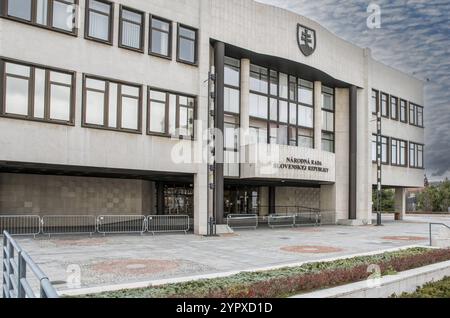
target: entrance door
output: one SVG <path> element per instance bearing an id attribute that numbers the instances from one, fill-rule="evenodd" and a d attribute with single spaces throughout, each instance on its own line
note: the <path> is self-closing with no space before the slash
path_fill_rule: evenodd
<path id="1" fill-rule="evenodd" d="M 166 185 L 164 188 L 164 215 L 187 215 L 193 219 L 193 188 L 189 186 L 174 186 Z"/>
<path id="2" fill-rule="evenodd" d="M 225 217 L 230 214 L 259 214 L 260 199 L 258 187 L 238 187 L 226 186 L 224 194 L 224 207 Z"/>

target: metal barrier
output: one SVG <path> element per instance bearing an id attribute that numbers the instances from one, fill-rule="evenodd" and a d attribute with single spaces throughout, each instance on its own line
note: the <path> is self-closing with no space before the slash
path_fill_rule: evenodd
<path id="1" fill-rule="evenodd" d="M 147 218 L 143 215 L 107 215 L 103 216 L 99 216 L 97 219 L 97 232 L 104 235 L 109 234 L 121 234 L 140 233 L 142 236 L 147 230 Z"/>
<path id="2" fill-rule="evenodd" d="M 229 214 L 227 218 L 227 224 L 231 229 L 253 228 L 256 230 L 258 226 L 258 215 L 256 214 Z"/>
<path id="3" fill-rule="evenodd" d="M 300 212 L 295 214 L 295 226 L 317 226 L 321 225 L 321 213 L 319 212 Z"/>
<path id="4" fill-rule="evenodd" d="M 58 295 L 47 276 L 43 272 L 40 268 L 18 244 L 7 231 L 3 231 L 3 238 L 3 298 L 58 298 Z M 39 296 L 36 295 L 27 278 L 27 268 L 29 268 L 39 282 Z"/>
<path id="5" fill-rule="evenodd" d="M 37 236 L 40 232 L 40 217 L 31 215 L 24 215 L 22 216 L 0 216 L 0 233 L 3 233 L 5 231 L 13 235 L 30 235 Z"/>
<path id="6" fill-rule="evenodd" d="M 296 219 L 295 215 L 269 215 L 268 220 L 268 225 L 270 228 L 283 227 L 294 227 L 295 225 L 295 219 Z"/>
<path id="7" fill-rule="evenodd" d="M 51 236 L 52 235 L 73 235 L 86 234 L 93 235 L 96 231 L 96 220 L 94 216 L 85 215 L 81 215 L 77 216 L 73 215 L 74 216 L 46 216 L 42 217 L 41 224 L 41 228 L 42 234 Z"/>
<path id="8" fill-rule="evenodd" d="M 148 231 L 153 234 L 157 233 L 184 232 L 186 235 L 190 228 L 190 219 L 188 215 L 152 215 L 147 217 L 147 221 Z"/>

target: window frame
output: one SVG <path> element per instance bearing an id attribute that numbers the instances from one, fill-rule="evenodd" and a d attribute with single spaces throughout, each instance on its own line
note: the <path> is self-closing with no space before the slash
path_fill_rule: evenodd
<path id="1" fill-rule="evenodd" d="M 90 4 L 90 0 L 86 0 L 85 5 L 85 20 L 84 29 L 85 27 L 84 35 L 85 39 L 112 46 L 113 46 L 114 38 L 114 14 L 115 10 L 114 5 L 115 7 L 114 2 L 107 0 L 94 0 L 105 4 L 106 4 L 110 6 L 109 18 L 109 25 L 108 40 L 105 40 L 93 37 L 89 35 L 90 16 L 89 12 L 90 14 L 91 9 L 89 5 Z M 100 13 L 103 14 L 104 16 L 104 13 Z"/>
<path id="2" fill-rule="evenodd" d="M 119 19 L 118 46 L 121 48 L 133 51 L 140 53 L 144 53 L 145 38 L 145 34 L 146 16 L 145 12 L 120 4 L 119 9 Z M 123 17 L 123 10 L 129 11 L 140 15 L 142 19 L 141 21 L 140 30 L 139 48 L 136 48 L 125 45 L 122 43 L 123 27 L 124 18 Z M 137 23 L 125 19 L 125 21 L 138 25 Z"/>
<path id="3" fill-rule="evenodd" d="M 147 102 L 146 135 L 151 136 L 161 137 L 168 138 L 178 138 L 181 140 L 195 140 L 196 130 L 195 123 L 193 126 L 193 133 L 191 137 L 183 136 L 175 136 L 170 134 L 169 127 L 170 123 L 169 120 L 169 108 L 170 104 L 169 95 L 176 95 L 176 103 L 175 128 L 179 130 L 179 113 L 180 105 L 179 100 L 180 96 L 183 97 L 190 98 L 194 100 L 193 112 L 194 116 L 194 123 L 197 119 L 198 113 L 198 103 L 197 98 L 195 95 L 161 88 L 153 86 L 146 86 L 147 94 Z M 166 94 L 165 115 L 165 133 L 161 133 L 155 132 L 150 131 L 150 120 L 151 114 L 150 110 L 151 106 L 151 93 L 150 95 L 151 90 Z"/>
<path id="4" fill-rule="evenodd" d="M 323 85 L 321 94 L 322 98 L 321 112 L 323 118 L 323 112 L 332 113 L 333 115 L 333 131 L 329 131 L 324 129 L 323 124 L 322 122 L 322 142 L 324 139 L 323 137 L 324 133 L 328 134 L 332 134 L 334 135 L 333 142 L 333 153 L 337 152 L 336 151 L 336 89 Z M 333 110 L 329 110 L 329 109 L 323 107 L 323 94 L 331 95 L 329 93 L 325 92 L 324 92 L 323 88 L 324 86 L 329 89 L 333 89 Z M 330 139 L 325 139 L 326 140 L 330 141 L 328 140 Z M 323 147 L 320 148 L 323 149 Z"/>
<path id="5" fill-rule="evenodd" d="M 410 102 L 409 103 L 409 124 L 416 127 L 423 128 L 424 128 L 424 107 L 414 103 Z M 422 121 L 423 122 L 419 123 L 419 110 L 421 110 L 422 117 Z M 415 116 L 411 116 L 412 113 Z"/>
<path id="6" fill-rule="evenodd" d="M 124 81 L 91 74 L 83 73 L 82 94 L 82 122 L 81 127 L 86 128 L 104 130 L 118 132 L 136 134 L 142 134 L 142 128 L 143 88 L 141 84 L 138 84 Z M 118 84 L 118 98 L 119 96 L 119 86 L 124 85 L 139 88 L 138 109 L 138 129 L 136 130 L 124 128 L 119 128 L 108 127 L 109 113 L 109 83 Z M 87 90 L 86 83 L 88 78 L 105 82 L 105 86 L 103 111 L 104 125 L 99 125 L 86 123 Z M 124 95 L 122 94 L 120 99 L 117 100 L 117 121 L 116 126 L 121 127 L 122 121 L 122 99 Z"/>
<path id="7" fill-rule="evenodd" d="M 381 113 L 381 117 L 385 118 L 390 119 L 390 95 L 384 92 L 381 92 L 380 90 L 379 110 Z M 386 109 L 387 113 L 385 114 L 383 114 L 383 96 L 386 96 Z"/>
<path id="8" fill-rule="evenodd" d="M 177 23 L 177 56 L 176 58 L 177 62 L 185 64 L 194 66 L 198 66 L 199 62 L 199 37 L 199 31 L 198 29 L 181 23 Z M 182 28 L 195 32 L 194 49 L 194 60 L 193 62 L 184 60 L 180 58 L 180 38 L 185 38 L 180 35 L 180 29 Z M 192 41 L 192 39 L 185 39 Z"/>
<path id="9" fill-rule="evenodd" d="M 0 117 L 12 119 L 24 120 L 45 123 L 70 126 L 75 126 L 76 89 L 76 72 L 70 70 L 47 66 L 43 65 L 0 56 Z M 28 79 L 28 114 L 26 115 L 12 114 L 6 113 L 6 89 L 7 77 L 5 63 L 10 63 L 25 66 L 30 68 L 30 76 Z M 50 103 L 51 101 L 50 90 L 52 83 L 50 77 L 50 72 L 55 72 L 64 73 L 71 76 L 72 83 L 70 87 L 71 91 L 69 115 L 69 121 L 59 120 L 50 118 Z M 33 116 L 35 101 L 35 70 L 36 68 L 45 70 L 45 83 L 44 118 L 38 118 Z"/>
<path id="10" fill-rule="evenodd" d="M 371 110 L 371 112 L 373 115 L 377 115 L 377 114 L 380 109 L 380 91 L 375 89 L 372 89 L 371 103 L 373 100 L 373 94 L 376 93 L 376 99 L 375 112 L 372 111 L 372 109 Z M 371 104 L 371 107 L 372 108 L 372 104 Z"/>
<path id="11" fill-rule="evenodd" d="M 399 99 L 399 121 L 407 124 L 409 119 L 409 110 L 408 101 L 404 99 Z M 405 107 L 404 106 L 405 114 L 405 118 L 406 119 L 402 120 L 402 112 L 403 106 L 402 108 L 402 103 L 404 103 Z"/>
<path id="12" fill-rule="evenodd" d="M 78 37 L 78 33 L 79 29 L 77 25 L 78 21 L 79 0 L 74 0 L 73 4 L 75 9 L 74 18 L 75 19 L 72 31 L 68 31 L 60 28 L 53 27 L 53 2 L 56 0 L 49 0 L 47 10 L 47 21 L 45 25 L 36 22 L 37 7 L 34 0 L 32 0 L 31 7 L 31 19 L 29 20 L 24 19 L 17 17 L 8 15 L 8 1 L 12 0 L 3 0 L 0 4 L 0 18 L 7 19 L 16 22 L 21 23 L 40 28 L 76 37 Z M 59 0 L 59 2 L 66 2 L 63 0 Z"/>
<path id="13" fill-rule="evenodd" d="M 423 144 L 413 142 L 409 142 L 408 152 L 410 155 L 412 146 L 414 149 L 414 164 L 411 163 L 411 158 L 409 158 L 408 163 L 409 168 L 423 170 L 425 170 L 425 145 Z M 422 166 L 418 166 L 419 152 L 419 147 L 422 147 L 422 153 L 421 151 L 422 156 L 421 160 L 422 162 Z"/>
<path id="14" fill-rule="evenodd" d="M 392 120 L 399 121 L 399 120 L 400 110 L 399 112 L 400 102 L 399 104 L 400 99 L 398 97 L 391 95 L 390 95 L 389 99 L 390 115 L 390 119 Z M 396 111 L 394 115 L 393 108 L 393 103 L 394 99 L 396 102 Z"/>
<path id="15" fill-rule="evenodd" d="M 408 167 L 409 156 L 408 153 L 409 152 L 408 147 L 408 141 L 396 138 L 395 138 L 390 137 L 390 162 L 391 166 L 398 167 Z M 405 143 L 405 150 L 404 152 L 405 164 L 401 164 L 400 156 L 401 152 L 401 143 Z M 396 152 L 397 158 L 396 162 L 394 162 L 393 157 L 393 152 L 392 150 L 394 142 L 397 142 L 397 147 Z"/>
<path id="16" fill-rule="evenodd" d="M 163 58 L 168 60 L 172 60 L 173 58 L 173 21 L 170 20 L 156 15 L 150 14 L 149 15 L 149 35 L 148 54 L 152 56 Z M 152 23 L 153 19 L 159 20 L 161 21 L 169 24 L 169 32 L 158 29 L 155 29 L 160 32 L 164 32 L 164 33 L 168 34 L 168 55 L 159 54 L 152 51 L 152 33 L 154 28 L 152 27 Z"/>

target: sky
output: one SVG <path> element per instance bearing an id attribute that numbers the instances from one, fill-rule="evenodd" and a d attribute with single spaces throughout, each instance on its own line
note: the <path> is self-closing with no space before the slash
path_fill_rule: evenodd
<path id="1" fill-rule="evenodd" d="M 354 0 L 257 0 L 261 2 L 290 10 L 316 21 L 336 35 L 361 47 L 371 48 L 373 58 L 381 62 L 425 81 L 425 116 L 426 138 L 425 161 L 427 177 L 432 181 L 440 181 L 446 177 L 450 178 L 450 0 L 382 0 L 376 1 Z M 381 12 L 381 27 L 377 29 L 371 29 L 367 27 L 368 7 L 372 2 L 380 6 Z"/>

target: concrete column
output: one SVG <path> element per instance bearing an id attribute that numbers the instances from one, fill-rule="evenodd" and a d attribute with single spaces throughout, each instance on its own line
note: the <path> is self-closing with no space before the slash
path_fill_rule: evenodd
<path id="1" fill-rule="evenodd" d="M 349 204 L 349 220 L 357 220 L 357 175 L 358 171 L 357 166 L 358 136 L 357 121 L 358 117 L 357 114 L 358 110 L 357 91 L 357 86 L 351 86 L 349 95 L 350 99 L 349 104 L 350 108 L 349 125 L 350 129 L 349 140 Z"/>
<path id="2" fill-rule="evenodd" d="M 194 230 L 195 234 L 200 235 L 207 235 L 208 217 L 208 199 L 206 193 L 208 192 L 207 171 L 207 166 L 202 164 L 202 167 L 198 173 L 194 177 Z"/>
<path id="3" fill-rule="evenodd" d="M 318 150 L 322 150 L 322 84 L 320 81 L 316 81 L 315 83 L 314 81 L 314 148 Z"/>
<path id="4" fill-rule="evenodd" d="M 240 138 L 240 159 L 241 167 L 246 161 L 247 156 L 246 152 L 249 134 L 249 125 L 250 127 L 249 118 L 250 89 L 250 59 L 242 59 L 241 64 L 240 95 L 240 127 L 241 131 Z"/>
<path id="5" fill-rule="evenodd" d="M 395 210 L 396 212 L 401 214 L 401 215 L 400 219 L 403 220 L 405 219 L 406 213 L 406 189 L 404 188 L 396 188 L 395 191 Z"/>

